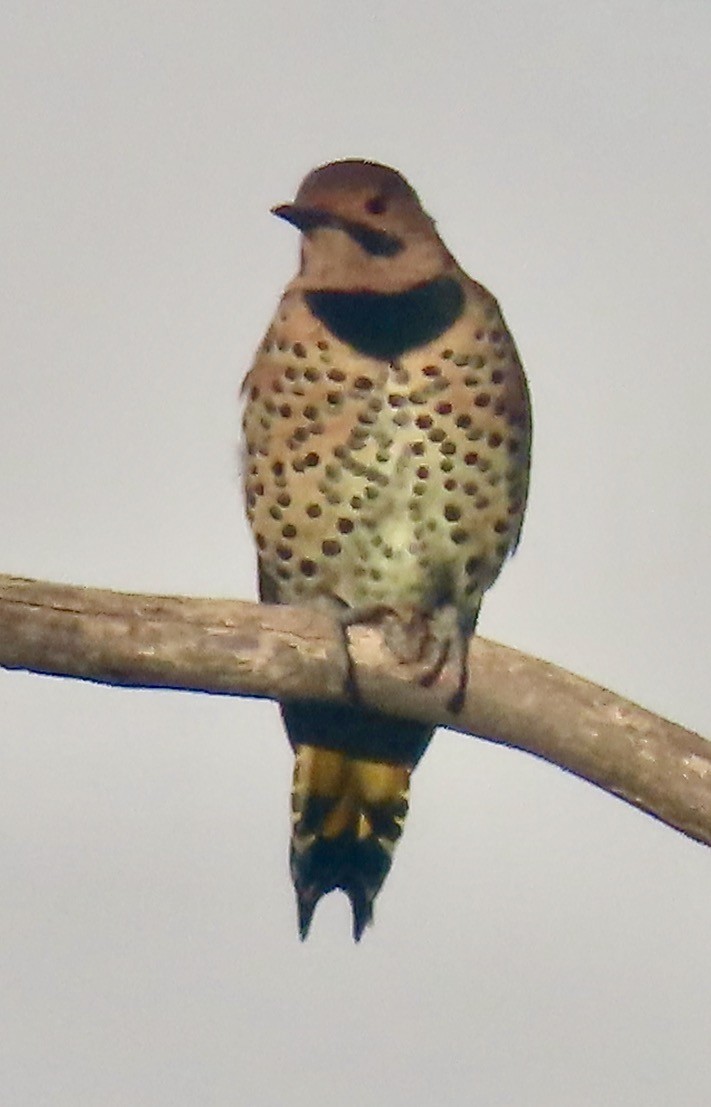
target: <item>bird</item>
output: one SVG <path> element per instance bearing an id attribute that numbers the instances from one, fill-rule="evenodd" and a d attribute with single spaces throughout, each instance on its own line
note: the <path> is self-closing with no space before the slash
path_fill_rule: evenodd
<path id="1" fill-rule="evenodd" d="M 518 544 L 528 494 L 531 444 L 531 409 L 527 380 L 513 340 L 494 295 L 464 272 L 443 242 L 414 189 L 398 171 L 375 161 L 344 159 L 321 166 L 305 176 L 293 200 L 271 210 L 301 233 L 300 266 L 284 293 L 243 384 L 243 474 L 247 516 L 256 543 L 260 599 L 266 603 L 307 605 L 331 614 L 343 631 L 351 696 L 341 705 L 303 699 L 279 704 L 294 756 L 290 861 L 301 939 L 307 936 L 320 897 L 340 888 L 350 900 L 355 941 L 372 921 L 374 901 L 388 873 L 408 809 L 410 777 L 432 738 L 433 726 L 372 711 L 360 699 L 348 651 L 348 627 L 381 618 L 386 645 L 400 662 L 425 662 L 421 683 L 435 683 L 449 656 L 458 651 L 460 676 L 448 709 L 462 710 L 468 679 L 467 650 L 483 597 Z"/>

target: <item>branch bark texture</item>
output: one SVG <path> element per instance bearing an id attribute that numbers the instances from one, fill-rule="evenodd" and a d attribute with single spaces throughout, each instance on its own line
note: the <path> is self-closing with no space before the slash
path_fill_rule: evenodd
<path id="1" fill-rule="evenodd" d="M 210 693 L 287 699 L 310 698 L 344 701 L 344 661 L 340 632 L 326 616 L 304 608 L 260 605 L 238 601 L 128 594 L 0 576 L 0 666 L 115 685 L 172 688 Z M 552 664 L 476 636 L 470 645 L 470 689 L 463 712 L 454 718 L 444 707 L 455 677 L 446 674 L 435 688 L 423 689 L 416 683 L 416 668 L 399 664 L 389 653 L 377 628 L 353 628 L 350 640 L 364 702 L 387 713 L 434 722 L 540 756 L 614 794 L 695 839 L 711 846 L 711 742 Z"/>

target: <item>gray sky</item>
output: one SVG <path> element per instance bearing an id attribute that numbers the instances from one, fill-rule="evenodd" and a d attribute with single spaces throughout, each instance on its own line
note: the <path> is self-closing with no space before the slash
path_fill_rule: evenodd
<path id="1" fill-rule="evenodd" d="M 254 557 L 242 514 L 235 460 L 238 386 L 297 256 L 296 234 L 267 214 L 314 165 L 342 156 L 376 157 L 405 171 L 464 267 L 498 295 L 529 372 L 535 407 L 534 483 L 521 549 L 483 606 L 482 633 L 560 663 L 700 732 L 711 733 L 708 660 L 710 524 L 709 462 L 711 7 L 705 2 L 555 3 L 262 3 L 245 13 L 234 3 L 4 2 L 0 15 L 2 403 L 0 407 L 0 571 L 121 589 L 254 597 Z M 370 932 L 353 948 L 346 899 L 334 894 L 320 905 L 308 944 L 299 946 L 287 862 L 290 755 L 272 704 L 96 687 L 0 672 L 0 1099 L 11 1107 L 171 1107 L 482 1104 L 488 1107 L 691 1107 L 708 1103 L 711 871 L 708 851 L 590 786 L 525 756 L 442 731 L 417 771 L 407 829 Z"/>

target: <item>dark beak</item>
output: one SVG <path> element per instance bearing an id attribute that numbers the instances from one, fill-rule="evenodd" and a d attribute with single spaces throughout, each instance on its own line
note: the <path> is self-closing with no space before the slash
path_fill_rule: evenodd
<path id="1" fill-rule="evenodd" d="M 334 226 L 334 217 L 331 213 L 315 208 L 304 207 L 294 204 L 286 203 L 275 207 L 271 209 L 272 214 L 290 223 L 303 233 L 307 233 L 319 227 Z"/>
<path id="2" fill-rule="evenodd" d="M 272 213 L 297 227 L 302 233 L 307 234 L 320 227 L 328 227 L 340 230 L 348 234 L 361 248 L 372 256 L 390 257 L 399 253 L 404 247 L 404 242 L 395 235 L 369 227 L 356 221 L 349 220 L 326 210 L 286 203 L 272 208 Z"/>

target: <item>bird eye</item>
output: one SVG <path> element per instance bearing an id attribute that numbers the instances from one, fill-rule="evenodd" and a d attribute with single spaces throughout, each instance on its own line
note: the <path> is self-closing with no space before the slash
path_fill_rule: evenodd
<path id="1" fill-rule="evenodd" d="M 376 215 L 382 215 L 387 209 L 387 202 L 384 196 L 380 194 L 377 194 L 365 202 L 365 210 L 371 214 Z"/>

